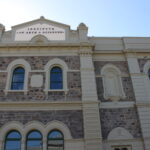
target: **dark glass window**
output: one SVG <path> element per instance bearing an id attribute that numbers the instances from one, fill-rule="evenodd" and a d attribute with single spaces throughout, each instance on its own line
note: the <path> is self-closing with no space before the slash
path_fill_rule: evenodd
<path id="1" fill-rule="evenodd" d="M 116 148 L 113 150 L 129 150 L 126 148 Z"/>
<path id="2" fill-rule="evenodd" d="M 29 132 L 29 134 L 27 136 L 26 146 L 26 150 L 35 150 L 33 149 L 38 150 L 42 150 L 43 148 L 42 140 L 42 136 L 40 132 L 38 131 L 33 131 Z"/>
<path id="3" fill-rule="evenodd" d="M 21 136 L 19 132 L 17 131 L 12 131 L 8 133 L 5 140 L 5 150 L 21 150 Z"/>
<path id="4" fill-rule="evenodd" d="M 150 80 L 150 68 L 148 71 L 148 76 Z"/>
<path id="5" fill-rule="evenodd" d="M 11 89 L 14 90 L 22 90 L 24 85 L 24 80 L 25 72 L 24 68 L 20 67 L 17 67 L 13 72 L 12 76 Z"/>
<path id="6" fill-rule="evenodd" d="M 62 89 L 63 87 L 62 70 L 60 67 L 53 67 L 50 72 L 50 89 Z"/>
<path id="7" fill-rule="evenodd" d="M 52 131 L 48 134 L 48 138 L 47 143 L 48 141 L 47 146 L 47 150 L 54 150 L 52 149 L 59 150 L 64 150 L 64 138 L 63 134 L 59 131 L 58 130 L 54 130 Z"/>

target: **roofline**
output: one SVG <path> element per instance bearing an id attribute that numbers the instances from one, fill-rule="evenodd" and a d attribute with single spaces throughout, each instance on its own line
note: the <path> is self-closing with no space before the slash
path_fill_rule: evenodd
<path id="1" fill-rule="evenodd" d="M 59 24 L 63 26 L 71 28 L 69 27 L 71 26 L 58 22 L 52 20 L 46 19 L 43 17 L 39 17 L 41 18 L 37 19 L 23 23 L 16 25 L 10 27 L 12 28 L 16 28 L 20 26 L 30 24 L 28 23 L 33 23 L 37 21 L 46 21 L 51 22 L 55 24 Z"/>

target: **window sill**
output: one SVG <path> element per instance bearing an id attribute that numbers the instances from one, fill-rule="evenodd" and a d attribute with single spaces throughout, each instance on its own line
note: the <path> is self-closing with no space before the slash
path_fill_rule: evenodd
<path id="1" fill-rule="evenodd" d="M 28 91 L 29 90 L 4 90 L 6 96 L 8 93 L 14 93 L 12 92 L 17 93 L 24 93 L 24 95 L 26 95 Z"/>
<path id="2" fill-rule="evenodd" d="M 67 95 L 67 91 L 68 93 L 69 89 L 45 89 L 45 91 L 44 89 L 45 93 L 52 92 L 65 92 Z"/>

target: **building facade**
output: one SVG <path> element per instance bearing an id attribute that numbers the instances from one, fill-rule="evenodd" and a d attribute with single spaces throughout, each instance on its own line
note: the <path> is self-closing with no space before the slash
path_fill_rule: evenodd
<path id="1" fill-rule="evenodd" d="M 119 38 L 109 37 L 88 37 L 88 29 L 86 25 L 82 23 L 77 27 L 77 30 L 71 30 L 70 26 L 56 22 L 40 17 L 39 19 L 14 26 L 10 31 L 5 31 L 5 28 L 1 23 L 0 28 L 0 149 L 3 150 L 150 150 L 150 51 L 150 38 L 142 37 L 123 37 Z"/>

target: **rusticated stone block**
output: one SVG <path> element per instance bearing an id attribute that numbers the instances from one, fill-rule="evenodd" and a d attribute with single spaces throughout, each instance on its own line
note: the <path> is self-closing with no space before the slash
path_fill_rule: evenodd
<path id="1" fill-rule="evenodd" d="M 76 139 L 77 138 L 83 138 L 84 134 L 83 127 L 83 120 L 82 111 L 80 110 L 60 110 L 56 111 L 0 111 L 0 127 L 11 121 L 18 121 L 24 124 L 25 124 L 31 121 L 38 121 L 44 123 L 42 124 L 46 124 L 51 121 L 56 120 L 60 121 L 67 125 L 70 130 L 72 137 Z"/>
<path id="2" fill-rule="evenodd" d="M 64 61 L 65 61 L 68 66 L 69 69 L 75 69 L 79 70 L 80 68 L 80 60 L 78 56 L 20 56 L 18 57 L 1 57 L 0 62 L 0 70 L 6 70 L 9 64 L 13 61 L 17 59 L 24 59 L 31 65 L 31 69 L 36 70 L 43 70 L 45 65 L 47 64 L 47 62 L 55 58 L 58 58 Z"/>
<path id="3" fill-rule="evenodd" d="M 137 110 L 134 108 L 116 108 L 112 109 L 108 108 L 110 109 L 100 109 L 101 122 L 102 134 L 103 138 L 106 139 L 107 139 L 108 134 L 115 128 L 118 127 L 122 127 L 129 131 L 133 136 L 133 137 L 137 138 L 141 138 L 141 133 L 139 119 L 137 114 Z"/>
<path id="4" fill-rule="evenodd" d="M 123 100 L 130 101 L 135 101 L 135 97 L 133 87 L 132 82 L 130 77 L 122 77 L 122 84 L 125 94 L 126 98 Z"/>

